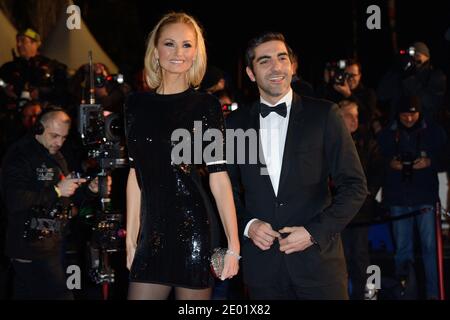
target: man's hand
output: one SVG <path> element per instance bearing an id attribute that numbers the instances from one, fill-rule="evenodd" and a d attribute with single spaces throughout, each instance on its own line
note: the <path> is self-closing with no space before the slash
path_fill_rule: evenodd
<path id="1" fill-rule="evenodd" d="M 255 220 L 250 226 L 248 232 L 249 237 L 257 247 L 264 251 L 269 249 L 272 245 L 275 239 L 280 237 L 279 233 L 273 230 L 270 224 L 259 220 Z"/>
<path id="2" fill-rule="evenodd" d="M 280 251 L 284 252 L 284 253 L 288 254 L 304 250 L 312 245 L 311 236 L 309 232 L 303 227 L 285 227 L 278 231 L 282 234 L 289 234 L 288 236 L 280 240 L 279 239 L 280 247 Z"/>
<path id="3" fill-rule="evenodd" d="M 351 90 L 347 82 L 345 81 L 343 85 L 334 84 L 333 87 L 336 91 L 340 93 L 345 97 L 347 98 L 351 96 L 352 94 Z"/>
<path id="4" fill-rule="evenodd" d="M 423 169 L 428 167 L 431 165 L 431 161 L 430 158 L 424 157 L 420 157 L 422 158 L 419 158 L 414 161 L 413 168 L 414 169 L 418 170 L 419 169 Z"/>
<path id="5" fill-rule="evenodd" d="M 403 167 L 402 162 L 396 159 L 392 159 L 390 163 L 390 167 L 395 170 L 401 171 Z"/>
<path id="6" fill-rule="evenodd" d="M 81 184 L 86 182 L 86 179 L 82 179 L 72 178 L 69 177 L 62 180 L 57 184 L 57 188 L 58 188 L 60 192 L 62 197 L 68 197 L 72 196 L 75 192 L 76 190 Z"/>

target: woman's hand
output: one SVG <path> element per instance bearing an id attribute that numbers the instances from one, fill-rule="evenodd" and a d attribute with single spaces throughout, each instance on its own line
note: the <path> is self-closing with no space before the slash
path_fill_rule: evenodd
<path id="1" fill-rule="evenodd" d="M 132 262 L 133 262 L 136 250 L 136 244 L 128 244 L 126 245 L 127 261 L 127 269 L 130 270 L 131 268 Z"/>
<path id="2" fill-rule="evenodd" d="M 226 255 L 225 256 L 224 267 L 220 278 L 221 280 L 230 279 L 238 273 L 239 269 L 239 262 L 240 256 L 236 253 L 233 251 L 227 251 Z"/>

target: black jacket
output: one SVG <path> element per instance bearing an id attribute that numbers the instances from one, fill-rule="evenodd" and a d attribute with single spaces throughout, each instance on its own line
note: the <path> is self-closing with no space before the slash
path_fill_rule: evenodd
<path id="1" fill-rule="evenodd" d="M 422 67 L 412 69 L 412 72 L 408 72 L 401 71 L 396 68 L 389 70 L 382 78 L 377 89 L 377 95 L 380 103 L 390 107 L 389 116 L 390 121 L 394 120 L 397 113 L 396 107 L 400 98 L 404 95 L 414 95 L 419 96 L 422 104 L 422 113 L 426 119 L 438 120 L 437 116 L 442 109 L 447 85 L 447 80 L 446 75 L 440 70 L 434 68 L 428 60 Z"/>
<path id="2" fill-rule="evenodd" d="M 13 61 L 7 62 L 0 67 L 0 76 L 5 82 L 14 86 L 14 91 L 19 98 L 23 89 L 35 88 L 39 89 L 39 98 L 43 101 L 49 101 L 54 104 L 59 104 L 64 105 L 67 97 L 67 66 L 55 60 L 50 59 L 39 54 L 27 60 L 17 56 Z"/>
<path id="3" fill-rule="evenodd" d="M 269 223 L 275 231 L 287 226 L 304 226 L 318 243 L 303 251 L 287 255 L 281 252 L 277 241 L 268 251 L 262 251 L 248 238 L 242 239 L 241 250 L 243 258 L 243 267 L 244 281 L 250 286 L 275 285 L 279 278 L 285 264 L 293 284 L 305 287 L 316 287 L 344 281 L 346 272 L 345 262 L 339 234 L 360 208 L 367 194 L 366 181 L 353 141 L 338 111 L 338 107 L 327 101 L 304 97 L 294 94 L 290 115 L 281 171 L 278 195 L 275 196 L 269 175 L 261 175 L 262 164 L 236 164 L 235 159 L 227 159 L 240 226 L 240 234 L 243 235 L 244 228 L 251 219 L 256 218 Z M 227 120 L 227 129 L 259 130 L 259 103 L 255 103 L 249 110 L 241 109 L 231 114 Z M 335 197 L 331 197 L 328 181 L 331 174 L 338 191 Z M 244 149 L 248 155 L 249 149 L 248 143 Z"/>
<path id="4" fill-rule="evenodd" d="M 1 176 L 1 183 L 2 195 L 7 211 L 6 255 L 12 258 L 33 259 L 47 255 L 59 255 L 61 235 L 57 233 L 51 237 L 32 243 L 22 238 L 25 228 L 24 224 L 32 208 L 50 209 L 55 207 L 59 201 L 63 201 L 64 197 L 59 199 L 54 187 L 68 172 L 67 165 L 61 165 L 49 153 L 46 148 L 42 145 L 31 135 L 26 135 L 9 149 L 3 161 Z M 83 200 L 95 197 L 85 185 L 78 189 L 72 200 L 75 205 L 80 205 Z"/>
<path id="5" fill-rule="evenodd" d="M 383 159 L 386 174 L 383 186 L 383 200 L 386 206 L 412 206 L 428 204 L 433 205 L 439 200 L 439 191 L 438 172 L 443 170 L 443 154 L 447 139 L 444 129 L 434 122 L 423 119 L 417 122 L 416 126 L 409 130 L 400 125 L 398 120 L 394 121 L 391 125 L 381 131 L 378 140 Z M 414 160 L 420 157 L 424 153 L 431 161 L 431 165 L 427 168 L 416 170 L 412 168 L 412 174 L 410 179 L 405 179 L 404 172 L 392 169 L 390 165 L 391 160 L 395 157 L 401 158 L 407 155 Z"/>
<path id="6" fill-rule="evenodd" d="M 351 222 L 352 223 L 369 223 L 374 218 L 376 205 L 375 198 L 383 182 L 383 160 L 380 149 L 375 139 L 372 138 L 371 135 L 361 130 L 358 130 L 351 135 L 353 139 L 367 180 L 367 185 L 369 193 L 363 205 L 357 214 Z"/>

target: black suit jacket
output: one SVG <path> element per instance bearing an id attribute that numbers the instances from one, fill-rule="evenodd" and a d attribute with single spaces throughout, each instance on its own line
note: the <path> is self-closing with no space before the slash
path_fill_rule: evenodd
<path id="1" fill-rule="evenodd" d="M 272 286 L 278 281 L 281 270 L 288 270 L 290 278 L 293 284 L 304 287 L 312 287 L 332 284 L 345 279 L 346 269 L 342 246 L 339 234 L 360 208 L 367 195 L 366 180 L 353 141 L 338 111 L 338 106 L 327 101 L 304 97 L 294 94 L 289 121 L 282 164 L 278 195 L 275 196 L 269 176 L 260 174 L 264 165 L 259 162 L 255 164 L 236 164 L 239 153 L 235 143 L 233 158 L 227 149 L 229 175 L 233 186 L 233 191 L 239 222 L 241 237 L 247 224 L 253 217 L 269 223 L 275 231 L 287 226 L 304 226 L 318 243 L 303 251 L 287 255 L 279 251 L 278 241 L 267 251 L 260 250 L 250 239 L 243 237 L 241 248 L 243 259 L 243 270 L 245 283 L 252 286 Z M 246 110 L 241 109 L 232 113 L 227 120 L 227 129 L 254 129 L 259 133 L 259 101 Z M 331 176 L 338 192 L 332 199 L 329 188 L 329 179 Z M 247 154 L 251 148 L 248 142 L 244 147 Z M 258 133 L 258 146 L 260 146 Z"/>

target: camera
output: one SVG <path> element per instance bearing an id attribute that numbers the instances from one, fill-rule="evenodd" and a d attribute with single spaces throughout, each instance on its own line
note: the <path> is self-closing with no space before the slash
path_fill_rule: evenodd
<path id="1" fill-rule="evenodd" d="M 84 145 L 88 147 L 89 156 L 97 160 L 102 169 L 112 169 L 124 167 L 127 165 L 124 140 L 125 136 L 123 128 L 123 122 L 118 114 L 104 111 L 100 104 L 80 105 L 78 121 L 78 128 Z"/>
<path id="2" fill-rule="evenodd" d="M 123 227 L 123 215 L 116 213 L 105 213 L 97 217 L 91 214 L 85 216 L 85 222 L 89 227 L 91 235 L 91 241 L 90 243 L 92 248 L 98 250 L 103 250 L 107 252 L 116 252 L 122 249 L 124 245 L 123 240 L 126 235 L 126 231 Z"/>
<path id="3" fill-rule="evenodd" d="M 90 268 L 89 273 L 91 280 L 97 284 L 114 283 L 115 281 L 115 271 L 110 265 L 108 255 L 112 253 L 120 251 L 124 249 L 124 239 L 126 235 L 126 231 L 122 228 L 123 222 L 123 214 L 103 214 L 101 218 L 93 219 L 88 222 L 92 232 L 91 241 L 88 246 L 87 259 L 88 265 Z"/>
<path id="4" fill-rule="evenodd" d="M 415 52 L 415 48 L 412 46 L 407 49 L 402 49 L 399 51 L 399 55 L 398 59 L 399 59 L 398 63 L 401 70 L 406 73 L 415 71 L 416 63 L 414 59 Z"/>
<path id="5" fill-rule="evenodd" d="M 117 74 L 105 76 L 102 74 L 96 74 L 94 77 L 94 83 L 96 88 L 100 88 L 104 87 L 109 84 L 117 84 L 119 85 L 124 83 L 124 78 L 122 74 Z"/>
<path id="6" fill-rule="evenodd" d="M 345 67 L 346 69 L 347 64 L 346 60 L 342 59 L 341 60 L 335 61 L 330 62 L 326 63 L 326 69 L 329 71 L 330 75 L 330 84 L 333 85 L 344 85 L 348 78 L 348 73 L 345 72 Z"/>
<path id="7" fill-rule="evenodd" d="M 230 104 L 226 104 L 222 105 L 222 111 L 225 112 L 229 111 L 231 111 L 229 112 L 234 111 L 238 109 L 238 104 L 235 102 L 234 102 Z"/>
<path id="8" fill-rule="evenodd" d="M 89 228 L 89 233 L 88 257 L 90 268 L 89 274 L 94 282 L 98 284 L 114 283 L 114 270 L 110 267 L 108 254 L 123 250 L 126 232 L 123 227 L 124 223 L 123 214 L 113 210 L 108 192 L 108 178 L 111 171 L 117 168 L 127 167 L 127 159 L 125 151 L 125 137 L 122 120 L 118 114 L 105 111 L 100 104 L 82 104 L 79 109 L 78 120 L 78 128 L 83 144 L 88 150 L 88 157 L 97 161 L 101 173 L 97 173 L 100 197 L 100 208 L 94 210 L 92 214 L 85 216 L 84 222 Z"/>
<path id="9" fill-rule="evenodd" d="M 36 70 L 36 78 L 34 79 L 35 85 L 40 87 L 45 86 L 52 86 L 54 83 L 54 76 L 50 73 L 52 72 L 50 66 L 49 66 L 45 64 L 41 64 Z"/>
<path id="10" fill-rule="evenodd" d="M 405 182 L 411 182 L 413 178 L 413 167 L 415 158 L 412 153 L 408 152 L 401 154 L 399 158 L 402 164 L 402 181 Z"/>

